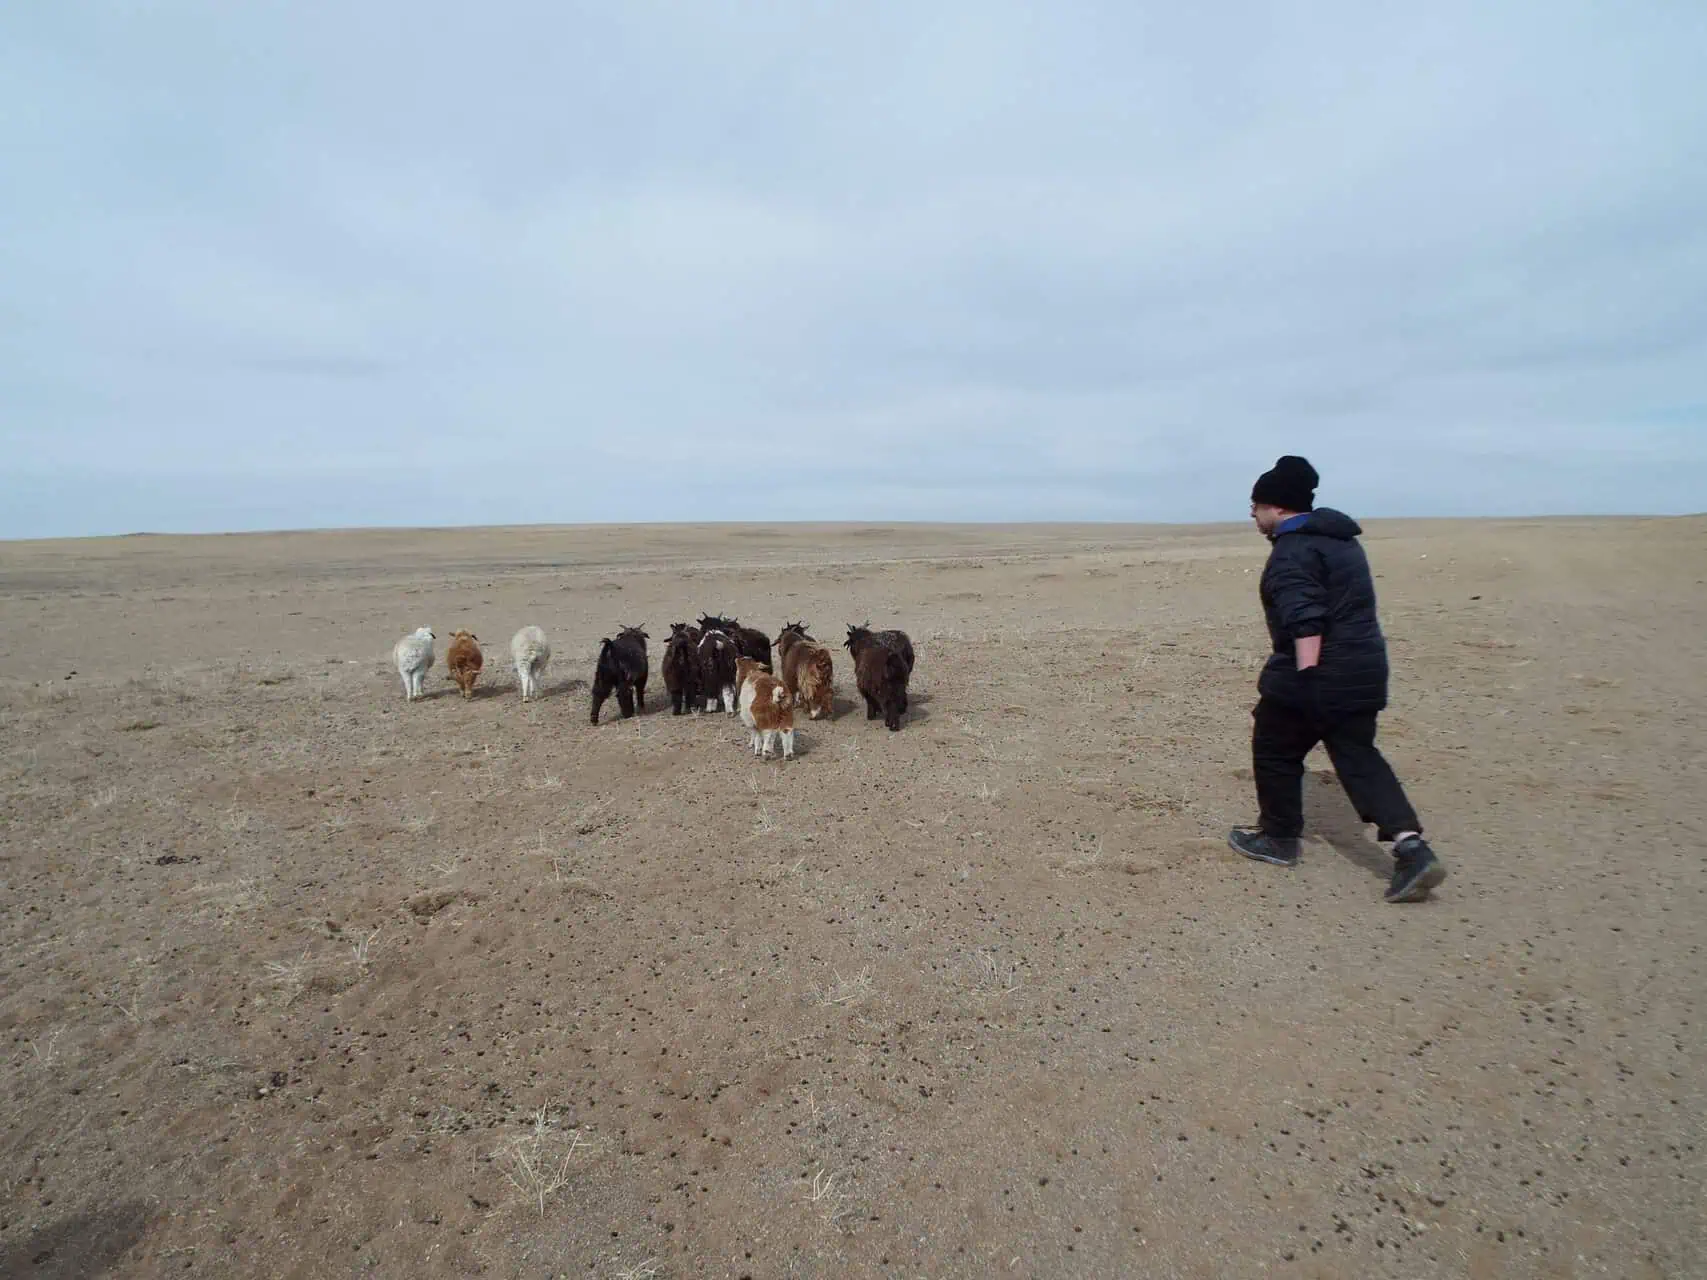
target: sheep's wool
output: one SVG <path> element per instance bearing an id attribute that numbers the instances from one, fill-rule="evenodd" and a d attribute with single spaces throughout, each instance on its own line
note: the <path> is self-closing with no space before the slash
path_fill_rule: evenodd
<path id="1" fill-rule="evenodd" d="M 539 626 L 529 625 L 519 630 L 512 639 L 511 646 L 512 657 L 518 669 L 526 668 L 536 674 L 543 670 L 550 656 L 551 650 L 544 632 Z"/>
<path id="2" fill-rule="evenodd" d="M 433 636 L 428 628 L 422 628 L 402 638 L 395 647 L 394 654 L 399 672 L 403 674 L 419 671 L 424 671 L 432 666 L 434 655 Z"/>

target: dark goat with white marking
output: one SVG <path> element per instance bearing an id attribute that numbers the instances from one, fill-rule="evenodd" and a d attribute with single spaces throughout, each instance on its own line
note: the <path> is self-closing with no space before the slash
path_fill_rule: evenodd
<path id="1" fill-rule="evenodd" d="M 767 666 L 771 665 L 771 641 L 763 632 L 740 624 L 736 618 L 705 614 L 699 619 L 699 625 L 704 631 L 716 630 L 725 633 L 737 647 L 738 655 L 750 658 Z"/>
<path id="2" fill-rule="evenodd" d="M 741 655 L 732 639 L 720 629 L 710 628 L 704 631 L 697 646 L 699 659 L 701 696 L 705 697 L 707 712 L 717 711 L 720 699 L 723 711 L 733 714 L 736 709 L 737 688 L 736 677 L 736 664 Z"/>

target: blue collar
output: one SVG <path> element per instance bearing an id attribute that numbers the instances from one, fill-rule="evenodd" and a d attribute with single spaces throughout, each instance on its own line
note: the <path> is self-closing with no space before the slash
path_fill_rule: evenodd
<path id="1" fill-rule="evenodd" d="M 1279 523 L 1274 529 L 1277 536 L 1295 531 L 1302 527 L 1310 518 L 1310 513 L 1299 513 Z"/>

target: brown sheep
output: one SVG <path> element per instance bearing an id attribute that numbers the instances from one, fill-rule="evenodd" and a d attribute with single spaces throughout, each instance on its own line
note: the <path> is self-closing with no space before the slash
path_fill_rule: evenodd
<path id="1" fill-rule="evenodd" d="M 810 719 L 833 718 L 833 660 L 829 649 L 819 643 L 808 633 L 804 622 L 786 624 L 776 642 L 780 663 L 782 680 L 794 705 L 807 707 Z"/>
<path id="2" fill-rule="evenodd" d="M 483 655 L 477 636 L 465 629 L 453 632 L 446 659 L 450 678 L 457 684 L 464 699 L 472 698 L 475 683 L 483 668 Z"/>

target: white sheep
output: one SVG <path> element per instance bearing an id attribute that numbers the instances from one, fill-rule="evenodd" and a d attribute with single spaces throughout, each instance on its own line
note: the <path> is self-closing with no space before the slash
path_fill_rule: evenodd
<path id="1" fill-rule="evenodd" d="M 550 659 L 551 651 L 546 635 L 537 625 L 527 625 L 517 632 L 511 641 L 511 653 L 521 689 L 523 702 L 538 696 L 539 682 Z"/>
<path id="2" fill-rule="evenodd" d="M 401 638 L 394 647 L 393 656 L 403 682 L 407 700 L 414 700 L 422 696 L 422 685 L 424 678 L 434 661 L 434 634 L 430 627 L 422 626 L 412 633 Z"/>

